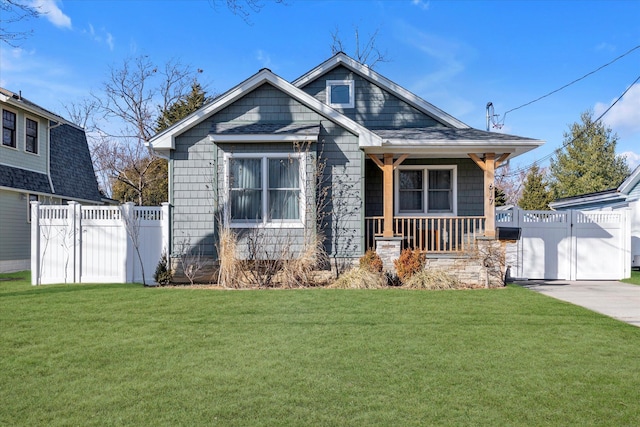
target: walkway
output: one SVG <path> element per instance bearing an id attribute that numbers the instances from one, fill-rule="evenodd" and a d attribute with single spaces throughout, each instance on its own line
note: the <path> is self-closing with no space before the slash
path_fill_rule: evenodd
<path id="1" fill-rule="evenodd" d="M 518 282 L 517 284 L 548 296 L 574 304 L 611 317 L 635 326 L 640 327 L 640 286 L 614 281 L 552 281 L 533 280 Z"/>

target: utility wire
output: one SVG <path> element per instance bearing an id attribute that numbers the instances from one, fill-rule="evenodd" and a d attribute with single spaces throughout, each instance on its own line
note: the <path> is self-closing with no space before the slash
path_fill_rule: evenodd
<path id="1" fill-rule="evenodd" d="M 504 175 L 507 176 L 513 176 L 525 171 L 527 171 L 532 167 L 537 164 L 543 163 L 551 158 L 569 145 L 574 143 L 577 139 L 581 138 L 584 133 L 589 129 L 585 127 L 574 137 L 570 140 L 562 144 L 562 146 L 556 149 L 551 153 L 539 159 L 532 163 L 527 166 L 519 168 Z M 600 121 L 625 95 L 634 85 L 640 81 L 640 74 L 611 105 L 597 118 L 591 123 L 594 125 Z"/>
<path id="2" fill-rule="evenodd" d="M 584 75 L 563 86 L 544 95 L 524 104 L 506 111 L 502 117 L 501 124 L 504 124 L 505 119 L 508 113 L 519 109 L 532 104 L 556 93 L 578 82 L 608 66 L 614 63 L 620 59 L 628 55 L 634 51 L 640 48 L 639 44 L 611 61 Z"/>

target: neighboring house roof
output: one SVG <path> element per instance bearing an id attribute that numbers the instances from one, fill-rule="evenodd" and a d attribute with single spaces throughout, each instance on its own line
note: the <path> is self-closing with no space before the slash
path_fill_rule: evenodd
<path id="1" fill-rule="evenodd" d="M 20 190 L 31 193 L 52 195 L 62 198 L 90 202 L 101 203 L 102 197 L 99 191 L 84 129 L 69 122 L 65 119 L 41 107 L 18 94 L 0 87 L 0 100 L 5 104 L 16 107 L 49 120 L 49 174 L 32 171 L 5 164 L 0 164 L 0 187 Z"/>
<path id="2" fill-rule="evenodd" d="M 469 128 L 469 126 L 395 83 L 376 72 L 369 67 L 360 63 L 342 52 L 339 52 L 307 73 L 292 82 L 293 85 L 300 88 L 315 80 L 324 74 L 341 65 L 349 69 L 382 88 L 394 94 L 414 107 L 441 122 L 455 128 Z"/>
<path id="3" fill-rule="evenodd" d="M 606 206 L 615 206 L 622 205 L 631 200 L 630 196 L 640 182 L 640 164 L 625 180 L 622 184 L 616 188 L 602 191 L 583 194 L 575 196 L 557 199 L 548 205 L 553 209 L 568 209 L 572 208 L 585 209 Z"/>
<path id="4" fill-rule="evenodd" d="M 101 202 L 102 196 L 99 191 L 84 130 L 65 124 L 51 129 L 51 176 L 56 196 L 96 202 Z"/>
<path id="5" fill-rule="evenodd" d="M 13 167 L 4 164 L 0 164 L 0 187 L 22 190 L 26 192 L 33 193 L 51 194 L 51 187 L 47 176 L 48 175 L 36 172 Z"/>
<path id="6" fill-rule="evenodd" d="M 71 124 L 69 122 L 60 116 L 41 107 L 25 98 L 22 97 L 21 93 L 15 93 L 4 88 L 0 87 L 0 100 L 6 103 L 31 112 L 42 117 L 44 117 L 57 123 Z"/>

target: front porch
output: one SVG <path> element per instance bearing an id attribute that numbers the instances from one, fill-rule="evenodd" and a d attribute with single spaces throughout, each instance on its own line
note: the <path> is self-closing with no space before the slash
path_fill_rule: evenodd
<path id="1" fill-rule="evenodd" d="M 401 243 L 401 249 L 417 249 L 422 252 L 435 254 L 440 253 L 463 253 L 473 249 L 476 238 L 485 235 L 486 220 L 484 216 L 460 216 L 454 217 L 448 216 L 446 217 L 393 217 L 392 222 L 393 237 L 399 239 Z M 376 238 L 382 238 L 384 234 L 384 216 L 365 217 L 365 250 L 376 250 Z"/>

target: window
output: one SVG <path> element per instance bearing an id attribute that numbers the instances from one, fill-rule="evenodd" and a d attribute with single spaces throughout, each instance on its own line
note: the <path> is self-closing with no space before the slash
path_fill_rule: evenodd
<path id="1" fill-rule="evenodd" d="M 228 186 L 229 192 L 228 215 L 232 225 L 251 226 L 261 224 L 277 223 L 302 224 L 301 220 L 303 209 L 301 205 L 303 200 L 301 184 L 301 176 L 305 176 L 301 169 L 301 163 L 298 155 L 287 155 L 278 155 L 228 156 Z"/>
<path id="2" fill-rule="evenodd" d="M 38 153 L 38 122 L 32 119 L 26 118 L 25 135 L 26 135 L 25 144 L 25 151 L 36 154 Z"/>
<path id="3" fill-rule="evenodd" d="M 4 110 L 2 112 L 2 144 L 9 147 L 16 148 L 16 114 L 10 111 Z"/>
<path id="4" fill-rule="evenodd" d="M 333 107 L 346 108 L 354 108 L 354 80 L 328 80 L 326 90 L 326 103 Z"/>
<path id="5" fill-rule="evenodd" d="M 442 213 L 455 215 L 457 211 L 456 194 L 456 166 L 400 166 L 396 173 L 396 213 L 403 214 L 435 214 Z"/>

